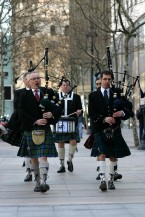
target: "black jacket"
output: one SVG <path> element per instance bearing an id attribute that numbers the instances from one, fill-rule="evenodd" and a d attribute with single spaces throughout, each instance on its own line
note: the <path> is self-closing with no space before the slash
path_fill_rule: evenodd
<path id="1" fill-rule="evenodd" d="M 101 91 L 101 89 L 98 89 L 98 90 L 91 93 L 90 92 L 89 99 L 89 103 L 88 108 L 90 119 L 92 120 L 91 122 L 93 130 L 93 132 L 96 132 L 101 131 L 109 126 L 109 124 L 103 122 L 103 120 L 106 118 L 104 117 L 112 116 L 115 111 L 114 109 L 115 109 L 114 105 L 115 99 L 113 96 L 114 95 L 111 89 L 110 92 L 110 96 L 109 103 L 108 107 L 107 105 Z M 120 118 L 116 118 L 116 120 L 115 125 L 114 123 L 112 127 L 115 128 L 118 126 L 120 126 L 121 120 L 126 120 L 131 117 L 130 116 L 131 112 L 128 110 L 127 106 L 123 106 L 121 110 L 124 112 L 125 116 Z"/>
<path id="2" fill-rule="evenodd" d="M 21 94 L 23 94 L 27 91 L 29 91 L 25 88 L 20 88 L 22 89 L 15 90 L 14 95 L 14 111 L 11 116 L 9 122 L 8 120 L 7 128 L 11 129 L 12 130 L 17 130 L 19 129 L 21 124 L 21 120 L 19 119 L 18 112 L 18 106 Z M 45 87 L 40 87 L 40 91 L 42 95 L 42 97 L 46 94 L 48 95 L 48 99 L 51 100 L 52 100 L 53 96 L 54 96 L 54 92 L 53 89 L 49 88 L 47 88 L 47 91 Z"/>
<path id="3" fill-rule="evenodd" d="M 81 110 L 82 109 L 82 105 L 80 96 L 77 94 L 73 93 L 73 99 L 71 100 L 67 100 L 67 115 L 68 115 L 73 113 L 74 114 L 69 117 L 74 117 L 76 121 L 76 125 L 78 122 L 78 118 L 76 113 L 75 115 L 75 112 L 78 110 Z M 65 100 L 62 100 L 62 104 L 61 109 L 62 107 L 62 114 L 60 115 L 64 116 L 65 112 Z M 69 95 L 70 98 L 72 93 L 72 91 Z M 63 97 L 62 95 L 62 91 L 61 93 L 61 97 Z M 59 98 L 58 94 L 57 97 Z"/>
<path id="4" fill-rule="evenodd" d="M 21 122 L 21 130 L 24 131 L 30 131 L 34 128 L 34 124 L 37 120 L 42 118 L 43 112 L 48 112 L 48 111 L 52 112 L 54 118 L 48 119 L 48 125 L 53 124 L 54 124 L 59 120 L 61 113 L 61 111 L 59 107 L 52 103 L 47 99 L 48 102 L 47 111 L 42 111 L 40 105 L 42 98 L 43 100 L 44 94 L 40 92 L 40 102 L 37 102 L 32 91 L 33 90 L 29 90 L 23 93 L 22 93 L 19 100 L 18 111 L 19 118 Z"/>

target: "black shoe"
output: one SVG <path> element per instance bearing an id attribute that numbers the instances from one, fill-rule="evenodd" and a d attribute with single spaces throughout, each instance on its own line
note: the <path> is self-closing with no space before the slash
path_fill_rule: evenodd
<path id="1" fill-rule="evenodd" d="M 118 179 L 122 179 L 122 175 L 117 173 L 116 171 L 114 174 L 114 181 L 116 181 Z"/>
<path id="2" fill-rule="evenodd" d="M 57 173 L 62 173 L 66 172 L 66 171 L 64 166 L 61 166 L 59 170 L 58 169 Z"/>
<path id="3" fill-rule="evenodd" d="M 41 192 L 41 187 L 40 183 L 37 183 L 34 189 L 34 192 Z"/>
<path id="4" fill-rule="evenodd" d="M 28 173 L 24 180 L 26 182 L 32 181 L 32 174 L 30 174 Z"/>
<path id="5" fill-rule="evenodd" d="M 49 185 L 45 183 L 46 184 L 42 184 L 40 188 L 41 188 L 41 192 L 43 193 L 49 190 L 50 188 L 50 186 Z"/>
<path id="6" fill-rule="evenodd" d="M 100 180 L 100 172 L 96 178 L 96 180 Z"/>
<path id="7" fill-rule="evenodd" d="M 107 190 L 107 186 L 106 181 L 101 181 L 99 188 L 103 191 L 106 191 Z"/>
<path id="8" fill-rule="evenodd" d="M 68 169 L 70 172 L 73 172 L 73 165 L 72 161 L 67 161 Z"/>
<path id="9" fill-rule="evenodd" d="M 108 189 L 110 190 L 114 190 L 115 188 L 114 184 L 112 180 L 109 180 L 108 183 Z"/>
<path id="10" fill-rule="evenodd" d="M 23 161 L 22 167 L 25 167 L 25 161 Z"/>

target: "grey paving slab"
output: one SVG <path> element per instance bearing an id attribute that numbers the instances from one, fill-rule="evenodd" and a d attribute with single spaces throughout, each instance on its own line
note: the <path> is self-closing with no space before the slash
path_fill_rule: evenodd
<path id="1" fill-rule="evenodd" d="M 67 172 L 63 174 L 58 174 L 57 170 L 59 167 L 59 159 L 55 158 L 49 159 L 50 168 L 48 181 L 51 189 L 46 193 L 36 193 L 33 191 L 34 185 L 34 181 L 27 183 L 23 181 L 26 174 L 25 172 L 25 168 L 22 167 L 23 159 L 16 156 L 17 154 L 18 148 L 5 143 L 0 140 L 0 171 L 1 177 L 0 181 L 1 185 L 0 190 L 0 217 L 20 217 L 47 216 L 51 217 L 68 216 L 73 216 L 78 217 L 85 216 L 90 217 L 107 216 L 140 217 L 145 216 L 145 150 L 138 150 L 135 146 L 134 148 L 132 131 L 129 129 L 123 129 L 123 134 L 130 148 L 132 154 L 128 157 L 119 160 L 119 172 L 123 175 L 122 179 L 115 182 L 116 190 L 112 191 L 102 192 L 99 189 L 99 181 L 96 181 L 97 171 L 96 173 L 97 163 L 95 158 L 90 157 L 90 150 L 87 150 L 83 145 L 88 135 L 84 131 L 84 137 L 78 145 L 78 151 L 75 156 L 74 161 L 74 173 Z M 66 160 L 67 156 L 68 147 L 66 144 Z M 109 167 L 109 162 L 107 159 L 107 171 Z"/>

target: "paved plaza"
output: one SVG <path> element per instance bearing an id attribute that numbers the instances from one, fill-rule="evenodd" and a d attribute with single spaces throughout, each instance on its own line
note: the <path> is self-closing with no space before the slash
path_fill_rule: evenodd
<path id="1" fill-rule="evenodd" d="M 120 217 L 145 217 L 145 150 L 138 150 L 134 145 L 132 131 L 131 129 L 123 128 L 122 130 L 124 138 L 125 138 L 130 148 L 132 155 L 128 157 L 119 160 L 119 167 L 118 172 L 124 175 L 122 179 L 115 182 L 116 190 L 109 190 L 106 192 L 101 192 L 99 189 L 99 181 L 96 181 L 97 172 L 96 169 L 97 166 L 96 159 L 90 156 L 90 151 L 83 146 L 84 142 L 88 136 L 85 130 L 81 143 L 78 144 L 78 151 L 75 156 L 74 161 L 74 173 L 67 172 L 62 174 L 58 174 L 57 171 L 60 166 L 58 158 L 53 158 L 49 160 L 50 166 L 48 182 L 50 189 L 47 193 L 37 193 L 33 191 L 35 181 L 27 183 L 23 181 L 26 175 L 25 168 L 22 166 L 23 158 L 17 157 L 17 152 L 18 148 L 5 143 L 0 140 L 0 177 L 1 175 L 0 184 L 0 217 L 47 217 L 100 217 L 111 217 L 115 216 Z M 67 149 L 66 154 L 66 160 L 67 158 L 68 144 L 66 146 Z M 108 169 L 109 163 L 107 159 L 107 171 Z"/>

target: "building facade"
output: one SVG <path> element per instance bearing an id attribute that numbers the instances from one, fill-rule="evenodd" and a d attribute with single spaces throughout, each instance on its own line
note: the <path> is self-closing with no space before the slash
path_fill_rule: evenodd
<path id="1" fill-rule="evenodd" d="M 142 25 L 135 32 L 134 36 L 131 37 L 128 44 L 128 68 L 126 78 L 127 82 L 126 84 L 131 87 L 133 84 L 133 90 L 131 95 L 131 99 L 134 103 L 134 111 L 135 111 L 140 107 L 141 97 L 141 92 L 145 92 L 145 61 L 144 63 L 145 57 L 145 14 L 144 14 L 138 18 L 134 23 L 135 27 Z M 124 45 L 125 37 L 122 33 L 116 39 L 116 43 L 118 50 L 117 49 L 118 56 L 117 54 L 118 66 L 118 82 L 123 83 L 123 79 L 125 70 L 124 66 L 125 60 Z M 112 47 L 113 65 L 115 69 L 115 62 L 114 51 Z M 138 81 L 135 83 L 136 79 Z"/>
<path id="2" fill-rule="evenodd" d="M 50 80 L 49 85 L 54 88 L 57 86 L 55 76 L 58 80 L 61 76 L 65 76 L 72 81 L 72 85 L 76 84 L 78 86 L 76 90 L 78 93 L 82 94 L 82 85 L 85 85 L 86 95 L 94 88 L 95 73 L 97 69 L 95 64 L 99 62 L 106 51 L 106 47 L 109 42 L 109 36 L 110 35 L 99 29 L 106 27 L 100 20 L 100 24 L 95 18 L 100 16 L 101 13 L 104 13 L 103 17 L 108 17 L 108 6 L 110 1 L 88 0 L 83 1 L 61 0 L 30 0 L 29 2 L 25 1 L 20 1 L 15 5 L 13 13 L 13 34 L 15 39 L 14 54 L 14 64 L 15 74 L 17 75 L 21 74 L 28 69 L 30 60 L 32 60 L 33 64 L 37 65 L 44 55 L 45 48 L 48 47 L 49 63 L 48 69 Z M 45 74 L 43 62 L 36 68 L 42 73 L 42 78 L 44 73 Z M 15 88 L 19 88 L 22 83 L 21 78 Z M 105 20 L 109 26 L 110 19 L 109 18 Z M 83 12 L 80 6 L 83 6 Z M 87 17 L 91 17 L 90 21 Z"/>
<path id="3" fill-rule="evenodd" d="M 69 70 L 68 60 L 69 38 L 68 34 L 69 30 L 69 5 L 67 0 L 48 0 L 39 0 L 35 1 L 32 0 L 28 1 L 20 1 L 15 5 L 13 13 L 13 30 L 14 40 L 15 44 L 13 52 L 14 54 L 14 64 L 15 72 L 16 76 L 21 75 L 30 68 L 30 61 L 32 61 L 34 67 L 37 66 L 36 70 L 40 73 L 42 78 L 45 78 L 45 61 L 44 63 L 45 48 L 48 48 L 48 54 L 49 62 L 48 67 L 49 81 L 49 85 L 56 89 L 57 85 L 57 81 L 59 81 L 62 75 L 67 75 Z M 21 76 L 16 86 L 18 89 L 22 84 Z M 45 79 L 43 79 L 43 84 L 45 83 Z"/>
<path id="4" fill-rule="evenodd" d="M 13 110 L 13 66 L 11 57 L 12 55 L 12 38 L 7 34 L 6 33 L 6 32 L 3 28 L 3 30 L 0 34 L 1 43 L 0 44 L 0 117 L 6 116 L 8 119 L 11 114 L 12 114 Z"/>

